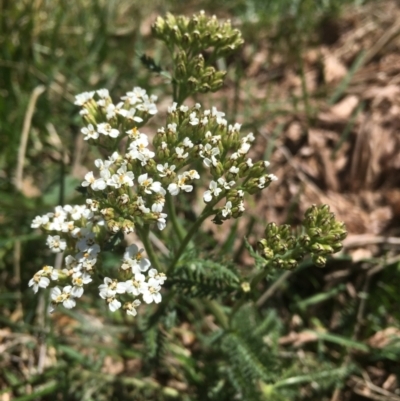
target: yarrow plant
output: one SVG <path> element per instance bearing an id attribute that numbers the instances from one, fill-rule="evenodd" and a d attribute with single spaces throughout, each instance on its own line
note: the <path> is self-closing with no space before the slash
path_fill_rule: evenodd
<path id="1" fill-rule="evenodd" d="M 96 285 L 100 296 L 112 312 L 122 309 L 129 315 L 136 316 L 139 305 L 162 302 L 162 286 L 170 277 L 177 284 L 176 270 L 179 262 L 202 223 L 209 217 L 216 224 L 223 224 L 226 220 L 239 218 L 246 212 L 245 199 L 266 189 L 278 178 L 269 171 L 270 162 L 263 160 L 254 160 L 248 156 L 255 139 L 253 133 L 242 133 L 240 124 L 226 121 L 225 113 L 214 107 L 205 110 L 200 103 L 185 104 L 185 100 L 194 93 L 214 91 L 222 86 L 225 71 L 217 71 L 213 64 L 219 58 L 227 56 L 238 48 L 243 42 L 239 31 L 233 29 L 229 21 L 221 24 L 217 20 L 201 13 L 190 18 L 169 15 L 165 18 L 158 18 L 153 27 L 153 35 L 166 43 L 173 61 L 173 71 L 164 74 L 171 79 L 173 98 L 165 113 L 165 122 L 149 135 L 141 129 L 158 112 L 156 96 L 148 94 L 143 88 L 135 87 L 115 102 L 106 88 L 77 95 L 75 103 L 79 107 L 84 123 L 81 133 L 85 141 L 98 148 L 104 157 L 95 160 L 93 168 L 83 178 L 80 190 L 85 196 L 84 204 L 57 206 L 54 211 L 33 219 L 32 228 L 39 228 L 48 234 L 46 243 L 52 253 L 63 253 L 63 266 L 57 269 L 52 266 L 43 266 L 28 283 L 34 292 L 51 286 L 51 303 L 53 308 L 61 304 L 66 308 L 73 308 L 88 286 Z M 319 207 L 314 206 L 307 212 L 302 231 L 293 233 L 288 226 L 277 227 L 273 222 L 267 225 L 264 238 L 259 240 L 259 253 L 255 256 L 276 268 L 292 269 L 309 253 L 317 266 L 324 266 L 327 256 L 339 250 L 346 233 L 343 223 L 337 222 L 327 206 Z M 177 217 L 175 197 L 181 197 L 193 192 L 195 186 L 202 189 L 203 209 L 187 232 Z M 169 223 L 179 240 L 179 246 L 171 251 L 164 265 L 160 260 L 149 238 L 151 232 L 164 230 Z M 143 248 L 133 243 L 127 245 L 112 273 L 102 267 L 103 252 L 113 250 L 117 240 L 127 239 L 134 232 L 143 244 Z M 235 282 L 242 292 L 248 292 L 259 279 L 259 274 L 250 285 L 239 277 Z M 144 62 L 155 71 L 162 71 L 150 58 L 144 57 Z"/>

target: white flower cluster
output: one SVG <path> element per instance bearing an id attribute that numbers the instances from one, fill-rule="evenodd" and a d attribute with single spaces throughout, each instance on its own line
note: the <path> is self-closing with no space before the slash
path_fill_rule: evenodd
<path id="1" fill-rule="evenodd" d="M 121 135 L 121 131 L 113 125 L 120 123 L 124 120 L 128 123 L 142 123 L 151 116 L 157 113 L 157 108 L 155 104 L 156 96 L 148 96 L 145 90 L 136 86 L 132 91 L 126 93 L 116 105 L 112 102 L 107 89 L 102 89 L 95 91 L 85 92 L 76 96 L 75 104 L 82 107 L 80 115 L 87 119 L 90 124 L 81 130 L 86 141 L 90 139 L 97 140 L 102 136 L 116 138 Z M 94 112 L 96 115 L 96 119 L 91 118 Z M 97 94 L 98 100 L 94 99 Z M 103 121 L 96 121 L 101 118 Z"/>
<path id="2" fill-rule="evenodd" d="M 167 194 L 173 196 L 194 191 L 194 181 L 200 179 L 200 169 L 205 170 L 212 178 L 202 197 L 214 216 L 214 222 L 218 224 L 227 219 L 239 217 L 244 211 L 244 197 L 246 193 L 254 194 L 267 187 L 277 177 L 267 172 L 269 162 L 263 161 L 254 163 L 247 155 L 255 138 L 253 134 L 240 136 L 240 124 L 229 125 L 223 113 L 214 108 L 202 111 L 198 103 L 192 108 L 174 103 L 168 110 L 166 125 L 158 130 L 150 146 L 149 137 L 138 129 L 157 112 L 154 96 L 148 96 L 144 90 L 136 87 L 114 104 L 106 89 L 76 95 L 76 104 L 82 107 L 81 114 L 87 125 L 81 130 L 85 140 L 94 145 L 110 150 L 110 156 L 106 159 L 97 159 L 94 163 L 97 171 L 87 172 L 81 185 L 86 195 L 86 206 L 57 206 L 55 212 L 36 217 L 32 224 L 32 228 L 41 228 L 48 232 L 47 244 L 52 252 L 66 252 L 64 267 L 59 270 L 47 265 L 37 272 L 29 283 L 35 292 L 50 285 L 51 280 L 63 283 L 63 288 L 55 287 L 51 292 L 53 305 L 62 304 L 68 308 L 74 307 L 77 299 L 84 293 L 84 287 L 92 281 L 98 262 L 101 245 L 118 233 L 128 234 L 136 230 L 140 236 L 146 226 L 156 223 L 159 230 L 165 229 L 167 215 L 164 211 Z M 142 298 L 145 303 L 161 302 L 160 288 L 167 277 L 151 268 L 149 260 L 142 256 L 143 251 L 132 245 L 126 249 L 118 274 L 123 280 L 106 277 L 100 287 L 100 297 L 106 300 L 110 310 L 114 311 L 120 308 L 125 296 L 137 297 L 125 303 L 124 307 L 128 314 L 135 315 Z M 224 200 L 224 206 L 216 206 Z"/>
<path id="3" fill-rule="evenodd" d="M 149 139 L 147 135 L 139 131 L 136 124 L 143 121 L 143 117 L 127 118 L 127 109 L 132 117 L 137 111 L 142 115 L 152 115 L 158 112 L 154 104 L 155 97 L 149 97 L 143 89 L 135 88 L 120 99 L 124 101 L 114 106 L 110 98 L 107 90 L 103 89 L 93 92 L 78 95 L 76 103 L 90 112 L 82 114 L 91 122 L 96 115 L 96 122 L 82 129 L 85 139 L 91 139 L 93 144 L 97 144 L 100 134 L 108 137 L 108 141 L 102 144 L 115 149 L 115 144 L 124 139 L 126 143 L 124 155 L 114 151 L 108 160 L 96 159 L 95 163 L 98 173 L 91 171 L 86 174 L 82 186 L 88 189 L 89 196 L 98 201 L 107 226 L 111 232 L 115 233 L 121 230 L 127 234 L 135 230 L 135 217 L 140 221 L 155 222 L 160 230 L 165 229 L 167 214 L 163 212 L 167 190 L 173 197 L 181 192 L 191 192 L 193 188 L 192 181 L 201 178 L 196 170 L 185 170 L 178 174 L 174 172 L 178 164 L 169 163 L 157 164 L 155 160 L 156 153 L 149 148 Z M 194 148 L 192 142 L 187 136 L 179 146 L 175 147 L 176 160 L 187 163 L 188 149 Z M 170 130 L 176 130 L 176 125 L 171 124 Z M 108 199 L 104 203 L 104 193 Z M 115 113 L 111 115 L 111 108 Z"/>
<path id="4" fill-rule="evenodd" d="M 166 185 L 171 195 L 177 195 L 180 191 L 189 192 L 194 188 L 186 181 L 200 178 L 199 172 L 195 170 L 187 170 L 188 166 L 198 161 L 210 172 L 212 179 L 209 184 L 209 188 L 203 193 L 203 200 L 207 203 L 216 203 L 225 198 L 225 205 L 217 210 L 215 222 L 234 217 L 239 217 L 245 210 L 243 198 L 246 193 L 253 194 L 267 187 L 272 181 L 277 180 L 276 176 L 267 172 L 268 161 L 254 163 L 247 155 L 255 138 L 252 133 L 241 137 L 240 132 L 241 125 L 237 123 L 230 125 L 224 117 L 224 113 L 219 111 L 214 107 L 209 110 L 201 111 L 201 105 L 197 104 L 190 109 L 184 105 L 179 106 L 174 104 L 168 110 L 167 125 L 159 129 L 155 138 L 156 156 L 162 164 L 157 165 L 158 172 L 161 182 Z M 183 173 L 179 173 L 179 169 L 185 169 Z"/>
<path id="5" fill-rule="evenodd" d="M 120 299 L 122 294 L 127 294 L 133 297 L 141 296 L 144 302 L 148 304 L 153 302 L 157 303 L 161 302 L 161 297 L 160 290 L 167 277 L 163 273 L 159 273 L 153 268 L 149 270 L 151 265 L 149 260 L 143 257 L 143 249 L 139 249 L 134 243 L 126 248 L 123 258 L 122 265 L 120 269 L 125 272 L 129 279 L 121 281 L 107 277 L 104 278 L 104 283 L 99 286 L 100 293 L 100 297 L 106 300 L 110 310 L 114 312 L 122 306 Z M 125 302 L 123 307 L 128 314 L 135 316 L 137 307 L 142 303 L 138 298 Z M 147 282 L 144 273 L 147 272 L 148 276 Z"/>
<path id="6" fill-rule="evenodd" d="M 98 214 L 96 203 L 89 199 L 86 206 L 57 206 L 54 213 L 38 216 L 32 222 L 31 228 L 41 228 L 46 231 L 56 233 L 58 235 L 48 235 L 46 242 L 52 252 L 56 253 L 63 252 L 69 253 L 64 259 L 64 267 L 59 270 L 51 266 L 45 266 L 35 274 L 28 284 L 36 294 L 39 288 L 48 288 L 51 280 L 63 283 L 63 288 L 55 287 L 51 289 L 51 298 L 53 306 L 60 304 L 67 308 L 73 308 L 76 304 L 76 298 L 80 298 L 84 292 L 84 287 L 93 281 L 93 276 L 96 271 L 96 264 L 101 250 L 100 246 L 96 241 L 96 236 L 104 230 L 104 219 Z M 128 279 L 122 282 L 106 277 L 103 284 L 99 285 L 99 294 L 101 298 L 106 300 L 110 310 L 114 311 L 120 308 L 122 304 L 117 298 L 121 293 L 136 296 L 141 295 L 144 302 L 148 303 L 161 301 L 160 289 L 166 278 L 163 273 L 158 273 L 156 269 L 150 269 L 150 261 L 143 257 L 143 249 L 139 250 L 134 244 L 127 247 L 120 268 L 120 275 Z M 140 303 L 139 298 L 125 302 L 124 308 L 129 315 L 136 315 L 136 308 Z M 144 272 L 148 272 L 149 280 L 145 280 Z"/>

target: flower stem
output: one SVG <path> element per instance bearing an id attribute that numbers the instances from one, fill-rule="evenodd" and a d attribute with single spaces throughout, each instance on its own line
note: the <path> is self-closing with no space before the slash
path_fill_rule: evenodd
<path id="1" fill-rule="evenodd" d="M 140 237 L 146 250 L 148 256 L 153 266 L 159 271 L 164 271 L 161 267 L 161 265 L 152 245 L 149 238 L 150 226 L 146 223 L 144 226 L 139 229 L 137 226 L 137 230 Z"/>
<path id="2" fill-rule="evenodd" d="M 166 197 L 166 202 L 168 210 L 168 215 L 170 220 L 171 220 L 174 230 L 177 235 L 179 239 L 179 241 L 181 244 L 184 238 L 187 233 L 183 226 L 179 222 L 177 217 L 175 208 L 173 204 L 172 196 L 168 193 Z"/>
<path id="3" fill-rule="evenodd" d="M 197 233 L 199 228 L 205 219 L 213 213 L 212 207 L 207 206 L 197 220 L 183 239 L 180 246 L 173 259 L 167 271 L 167 275 L 172 274 L 179 260 L 186 248 L 193 236 Z"/>

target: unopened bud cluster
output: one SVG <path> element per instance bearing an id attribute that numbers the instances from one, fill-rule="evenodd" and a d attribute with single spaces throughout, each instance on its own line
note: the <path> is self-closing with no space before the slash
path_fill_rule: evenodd
<path id="1" fill-rule="evenodd" d="M 290 270 L 296 268 L 298 264 L 307 254 L 311 255 L 312 260 L 314 264 L 320 267 L 324 267 L 328 256 L 339 251 L 342 247 L 341 241 L 346 237 L 347 233 L 343 222 L 337 221 L 327 205 L 317 206 L 314 205 L 306 211 L 303 223 L 303 232 L 299 235 L 294 232 L 289 225 L 278 226 L 274 223 L 269 223 L 265 230 L 265 237 L 258 242 L 259 249 L 262 256 L 275 267 Z"/>
<path id="2" fill-rule="evenodd" d="M 173 78 L 181 88 L 185 86 L 185 95 L 198 92 L 217 91 L 222 85 L 226 71 L 217 71 L 212 64 L 218 59 L 227 56 L 240 47 L 244 43 L 239 30 L 232 28 L 230 20 L 220 23 L 215 16 L 209 17 L 202 11 L 190 18 L 183 16 L 175 16 L 168 13 L 165 18 L 158 17 L 151 29 L 154 37 L 165 42 L 174 59 L 174 71 Z M 180 96 L 183 101 L 184 96 Z"/>

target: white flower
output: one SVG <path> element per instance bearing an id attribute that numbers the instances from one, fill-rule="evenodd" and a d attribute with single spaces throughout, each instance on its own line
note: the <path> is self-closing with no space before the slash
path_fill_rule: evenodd
<path id="1" fill-rule="evenodd" d="M 36 216 L 34 220 L 32 221 L 31 228 L 38 228 L 45 225 L 49 222 L 49 217 L 46 215 L 42 216 Z"/>
<path id="2" fill-rule="evenodd" d="M 239 172 L 239 168 L 235 166 L 232 166 L 229 170 L 230 173 L 234 175 L 237 175 Z"/>
<path id="3" fill-rule="evenodd" d="M 79 272 L 79 275 L 74 276 L 72 280 L 73 286 L 72 290 L 71 291 L 71 295 L 77 298 L 81 297 L 84 291 L 83 286 L 86 284 L 90 283 L 92 280 L 91 276 L 87 273 L 80 274 Z"/>
<path id="4" fill-rule="evenodd" d="M 85 176 L 85 180 L 80 184 L 84 187 L 86 187 L 90 185 L 92 189 L 96 191 L 103 190 L 107 187 L 107 184 L 104 178 L 95 179 L 93 172 L 88 172 Z"/>
<path id="5" fill-rule="evenodd" d="M 232 213 L 232 202 L 230 201 L 228 201 L 224 207 L 221 212 L 222 212 L 223 217 L 227 217 L 231 215 Z"/>
<path id="6" fill-rule="evenodd" d="M 99 290 L 100 297 L 104 299 L 112 297 L 116 295 L 117 293 L 122 294 L 126 292 L 126 286 L 125 282 L 119 282 L 116 280 L 110 279 L 112 278 L 105 277 L 104 280 L 104 284 L 102 284 L 98 287 L 100 291 Z"/>
<path id="7" fill-rule="evenodd" d="M 248 152 L 251 147 L 251 144 L 247 142 L 242 142 L 242 144 L 241 144 L 239 149 L 238 152 L 240 155 L 244 155 Z"/>
<path id="8" fill-rule="evenodd" d="M 195 112 L 192 112 L 189 116 L 189 124 L 193 125 L 194 126 L 199 124 L 199 119 L 197 117 Z"/>
<path id="9" fill-rule="evenodd" d="M 155 155 L 155 153 L 151 151 L 147 148 L 148 144 L 148 142 L 147 137 L 142 137 L 130 144 L 129 148 L 130 150 L 125 156 L 128 160 L 133 159 L 133 160 L 137 159 L 141 161 L 141 165 L 144 166 L 146 165 L 148 160 L 153 158 Z"/>
<path id="10" fill-rule="evenodd" d="M 217 118 L 218 119 L 216 120 L 221 119 L 225 116 L 225 113 L 223 112 L 218 111 L 216 107 L 212 107 L 211 113 L 212 115 L 213 116 Z"/>
<path id="11" fill-rule="evenodd" d="M 159 176 L 162 177 L 167 177 L 171 176 L 176 168 L 176 166 L 174 165 L 169 166 L 168 163 L 163 164 L 165 165 L 158 164 L 157 167 L 158 172 L 159 170 Z"/>
<path id="12" fill-rule="evenodd" d="M 249 133 L 248 135 L 241 139 L 243 140 L 240 140 L 244 143 L 245 142 L 253 142 L 255 139 L 255 137 L 253 133 Z"/>
<path id="13" fill-rule="evenodd" d="M 129 138 L 134 141 L 147 141 L 148 144 L 147 135 L 143 133 L 140 133 L 136 127 L 134 127 L 129 130 L 125 132 L 127 133 Z"/>
<path id="14" fill-rule="evenodd" d="M 190 178 L 186 175 L 178 175 L 176 181 L 170 184 L 169 183 L 168 190 L 171 195 L 175 196 L 179 194 L 180 190 L 182 190 L 186 192 L 190 192 L 193 190 L 193 186 L 191 185 L 186 184 L 186 181 Z"/>
<path id="15" fill-rule="evenodd" d="M 174 112 L 175 110 L 176 112 L 177 107 L 177 103 L 175 102 L 173 102 L 172 106 L 168 107 L 168 113 L 170 114 Z"/>
<path id="16" fill-rule="evenodd" d="M 132 244 L 126 248 L 123 258 L 124 264 L 126 263 L 128 267 L 124 268 L 131 268 L 133 274 L 147 271 L 151 264 L 149 260 L 143 256 L 144 249 L 139 249 L 136 244 Z"/>
<path id="17" fill-rule="evenodd" d="M 123 106 L 123 102 L 121 102 L 116 105 L 115 105 L 111 103 L 107 105 L 106 112 L 106 116 L 107 120 L 109 120 L 115 117 L 116 117 L 117 114 Z"/>
<path id="18" fill-rule="evenodd" d="M 122 100 L 126 100 L 132 105 L 134 105 L 143 101 L 143 98 L 147 97 L 146 90 L 139 87 L 134 87 L 132 91 L 126 93 L 126 96 L 121 97 Z"/>
<path id="19" fill-rule="evenodd" d="M 110 174 L 108 169 L 114 163 L 109 160 L 104 161 L 101 159 L 96 159 L 94 162 L 95 166 L 99 169 L 100 173 L 101 174 L 106 175 Z M 108 173 L 106 172 L 107 170 L 108 172 Z"/>
<path id="20" fill-rule="evenodd" d="M 95 263 L 96 265 L 97 259 L 95 258 L 91 258 L 93 259 L 83 259 L 80 266 L 81 266 L 82 270 L 89 273 L 93 271 L 94 267 Z M 79 270 L 77 268 L 73 269 L 76 270 L 78 272 L 80 271 L 80 267 Z"/>
<path id="21" fill-rule="evenodd" d="M 100 250 L 100 247 L 97 247 L 93 246 L 83 251 L 85 252 L 80 252 L 77 254 L 75 256 L 78 262 L 83 264 L 90 260 L 96 259 L 97 256 Z"/>
<path id="22" fill-rule="evenodd" d="M 142 293 L 144 302 L 148 304 L 153 303 L 151 302 L 160 303 L 161 301 L 161 294 L 158 292 L 162 289 L 158 281 L 154 278 L 150 278 L 148 282 L 144 284 L 144 288 Z"/>
<path id="23" fill-rule="evenodd" d="M 46 242 L 52 252 L 56 253 L 61 252 L 65 250 L 67 245 L 66 241 L 63 239 L 58 235 L 53 236 L 49 235 L 47 238 Z"/>
<path id="24" fill-rule="evenodd" d="M 107 181 L 107 184 L 116 188 L 120 188 L 122 185 L 126 185 L 130 187 L 134 185 L 134 176 L 133 172 L 129 171 L 127 171 L 127 166 L 124 164 L 117 170 L 117 174 L 113 174 L 111 178 Z"/>
<path id="25" fill-rule="evenodd" d="M 147 113 L 151 115 L 155 115 L 158 111 L 157 107 L 156 106 L 153 102 L 147 101 L 146 101 L 143 103 L 138 105 L 137 108 L 139 110 L 143 112 Z"/>
<path id="26" fill-rule="evenodd" d="M 135 116 L 136 112 L 136 108 L 132 108 L 128 110 L 124 109 L 119 110 L 118 113 L 127 119 L 138 123 L 143 122 L 143 119 L 141 117 Z"/>
<path id="27" fill-rule="evenodd" d="M 212 145 L 208 143 L 207 143 L 199 153 L 200 157 L 204 158 L 203 159 L 203 163 L 207 168 L 211 167 L 211 165 L 216 166 L 218 161 L 216 157 L 220 152 L 218 147 L 212 147 Z"/>
<path id="28" fill-rule="evenodd" d="M 127 314 L 132 316 L 136 316 L 137 314 L 136 308 L 141 304 L 140 300 L 135 300 L 132 302 L 128 302 L 124 304 L 124 309 L 126 310 Z"/>
<path id="29" fill-rule="evenodd" d="M 79 106 L 83 106 L 86 102 L 93 98 L 93 95 L 96 93 L 93 91 L 91 92 L 84 92 L 75 96 L 75 100 L 74 104 Z"/>
<path id="30" fill-rule="evenodd" d="M 75 268 L 79 264 L 77 260 L 71 255 L 67 255 L 65 258 L 65 264 L 67 268 L 72 269 L 70 268 Z"/>
<path id="31" fill-rule="evenodd" d="M 108 89 L 100 89 L 96 91 L 96 92 L 100 98 L 105 99 L 109 97 L 109 93 Z"/>
<path id="32" fill-rule="evenodd" d="M 200 179 L 200 177 L 199 173 L 195 170 L 192 169 L 192 170 L 187 171 L 182 174 L 192 180 L 195 179 Z"/>
<path id="33" fill-rule="evenodd" d="M 266 182 L 267 184 L 265 176 L 263 176 L 259 178 L 258 181 L 258 185 L 257 183 L 258 188 L 262 189 L 265 188 Z"/>
<path id="34" fill-rule="evenodd" d="M 84 140 L 94 139 L 94 140 L 99 138 L 99 133 L 95 130 L 93 125 L 91 124 L 90 123 L 87 127 L 83 127 L 81 130 L 81 132 L 84 136 Z"/>
<path id="35" fill-rule="evenodd" d="M 221 176 L 218 180 L 218 184 L 223 187 L 223 188 L 228 189 L 232 188 L 235 184 L 235 181 L 232 181 L 228 182 L 222 177 Z"/>
<path id="36" fill-rule="evenodd" d="M 71 286 L 65 286 L 62 292 L 59 287 L 56 287 L 52 289 L 51 294 L 52 301 L 57 304 L 62 303 L 65 308 L 69 309 L 73 308 L 76 304 L 76 302 L 71 294 L 72 288 Z"/>
<path id="37" fill-rule="evenodd" d="M 110 310 L 111 312 L 115 312 L 117 310 L 121 307 L 121 302 L 119 302 L 116 298 L 112 297 L 106 299 Z"/>
<path id="38" fill-rule="evenodd" d="M 161 183 L 159 182 L 153 182 L 153 178 L 148 178 L 148 174 L 146 173 L 141 175 L 138 178 L 138 182 L 139 184 L 143 189 L 145 193 L 150 194 L 153 192 L 158 194 L 161 190 Z"/>
<path id="39" fill-rule="evenodd" d="M 185 149 L 180 147 L 176 147 L 175 150 L 176 154 L 176 158 L 179 159 L 184 159 L 188 157 L 188 152 L 184 153 Z"/>
<path id="40" fill-rule="evenodd" d="M 219 188 L 217 182 L 216 182 L 212 180 L 209 185 L 209 190 L 205 191 L 204 195 L 203 193 L 203 198 L 205 202 L 209 202 L 211 201 L 213 197 L 218 197 L 222 190 L 223 189 Z"/>
<path id="41" fill-rule="evenodd" d="M 165 274 L 163 273 L 157 273 L 159 272 L 155 269 L 154 268 L 150 269 L 148 274 L 150 278 L 155 278 L 153 279 L 157 280 L 160 285 L 163 285 L 165 281 L 167 278 Z"/>
<path id="42" fill-rule="evenodd" d="M 146 207 L 143 198 L 140 196 L 138 196 L 136 201 L 136 205 L 140 211 L 144 214 L 150 213 L 150 209 Z"/>
<path id="43" fill-rule="evenodd" d="M 151 210 L 156 213 L 161 213 L 163 209 L 165 204 L 165 200 L 164 196 L 158 196 L 155 200 L 151 207 Z"/>
<path id="44" fill-rule="evenodd" d="M 118 137 L 120 133 L 118 129 L 112 128 L 110 124 L 106 123 L 101 123 L 97 125 L 97 130 L 99 134 L 104 134 L 102 135 L 108 136 L 112 138 L 116 138 Z"/>
<path id="45" fill-rule="evenodd" d="M 229 133 L 235 132 L 239 132 L 241 128 L 241 124 L 237 123 L 233 124 L 235 125 L 229 125 L 228 130 Z"/>
<path id="46" fill-rule="evenodd" d="M 126 291 L 128 294 L 132 294 L 136 296 L 137 296 L 142 293 L 142 292 L 145 288 L 144 283 L 145 285 L 145 277 L 144 275 L 140 273 L 136 273 L 133 278 L 125 282 L 126 284 Z"/>
<path id="47" fill-rule="evenodd" d="M 54 267 L 50 266 L 47 265 L 43 267 L 41 271 L 48 277 L 55 281 L 58 280 L 58 270 L 53 268 Z"/>
<path id="48" fill-rule="evenodd" d="M 157 219 L 157 226 L 159 230 L 163 230 L 166 226 L 166 220 L 167 214 L 165 213 L 157 212 L 156 209 L 155 205 L 153 203 L 152 210 L 155 215 L 156 215 Z"/>
<path id="49" fill-rule="evenodd" d="M 167 125 L 167 129 L 173 133 L 176 133 L 177 129 L 177 124 L 175 123 L 171 123 Z"/>
<path id="50" fill-rule="evenodd" d="M 93 246 L 93 245 L 97 245 L 95 242 L 95 235 L 93 232 L 89 231 L 84 236 L 82 235 L 76 246 L 80 251 L 84 251 Z M 98 251 L 100 251 L 100 247 L 98 245 Z M 82 234 L 84 234 L 83 231 Z"/>
<path id="51" fill-rule="evenodd" d="M 43 274 L 43 270 L 41 270 L 35 274 L 33 278 L 29 281 L 28 286 L 33 288 L 34 293 L 37 293 L 39 288 L 47 288 L 50 283 L 50 279 L 49 278 L 44 276 Z"/>
<path id="52" fill-rule="evenodd" d="M 191 138 L 185 137 L 182 143 L 184 147 L 188 148 L 192 148 L 194 146 L 192 141 L 189 139 Z"/>

